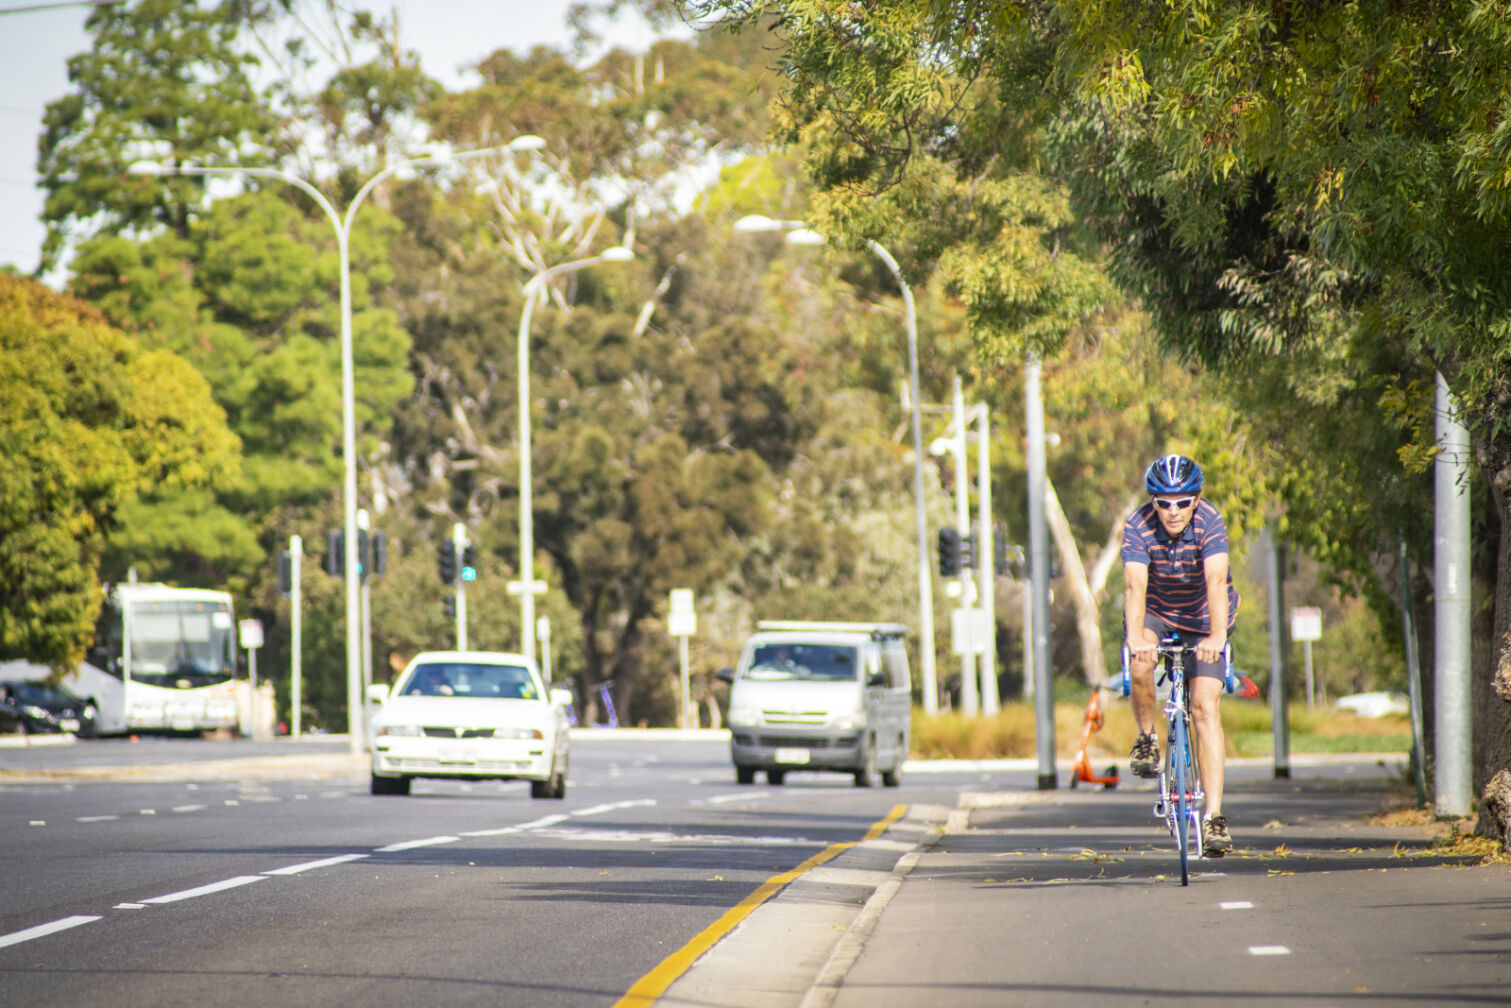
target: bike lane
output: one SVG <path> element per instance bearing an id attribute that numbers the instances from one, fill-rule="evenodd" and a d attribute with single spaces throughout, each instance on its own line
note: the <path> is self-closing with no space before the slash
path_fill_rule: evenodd
<path id="1" fill-rule="evenodd" d="M 823 973 L 802 1002 L 803 1008 L 887 1008 L 932 1003 L 954 1006 L 1144 1004 L 1165 1000 L 1191 1004 L 1305 1005 L 1504 1004 L 1511 979 L 1511 868 L 1444 853 L 1434 846 L 1434 827 L 1373 825 L 1369 818 L 1392 800 L 1396 777 L 1309 776 L 1302 766 L 1287 781 L 1231 774 L 1226 804 L 1237 850 L 1224 859 L 1193 861 L 1191 886 L 1181 887 L 1175 848 L 1152 811 L 1153 791 L 1148 785 L 1092 790 L 965 795 L 969 824 L 937 836 L 898 866 L 887 900 L 846 937 L 851 960 Z"/>

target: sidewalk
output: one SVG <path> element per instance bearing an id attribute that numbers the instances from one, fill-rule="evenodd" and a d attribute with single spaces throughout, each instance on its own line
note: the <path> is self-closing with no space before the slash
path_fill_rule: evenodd
<path id="1" fill-rule="evenodd" d="M 1024 962 L 1022 950 L 1052 924 L 1042 914 L 1106 918 L 1112 898 L 1138 901 L 1150 891 L 1177 902 L 1203 884 L 1239 888 L 1276 873 L 1276 858 L 1287 858 L 1285 874 L 1324 872 L 1352 880 L 1347 873 L 1405 866 L 1403 852 L 1421 855 L 1409 863 L 1432 867 L 1456 861 L 1429 853 L 1434 827 L 1370 825 L 1368 819 L 1387 805 L 1400 778 L 1382 767 L 1325 757 L 1293 761 L 1291 779 L 1271 779 L 1267 761 L 1249 761 L 1240 781 L 1231 775 L 1226 806 L 1237 849 L 1225 859 L 1192 861 L 1193 886 L 1182 890 L 1174 846 L 1152 813 L 1153 787 L 1136 780 L 1114 790 L 1091 788 L 962 794 L 959 807 L 915 806 L 878 840 L 864 843 L 793 883 L 690 967 L 656 1002 L 662 1008 L 951 1008 L 1026 1003 L 1078 1003 L 1077 996 L 1056 990 L 1107 957 L 1087 935 L 1061 935 L 1053 948 Z M 1035 968 L 1055 972 L 1056 983 L 1043 983 L 1025 1002 L 1022 976 Z M 1447 889 L 1484 883 L 1473 871 L 1432 878 Z M 1131 911 L 1109 927 L 1120 934 L 1140 913 Z"/>

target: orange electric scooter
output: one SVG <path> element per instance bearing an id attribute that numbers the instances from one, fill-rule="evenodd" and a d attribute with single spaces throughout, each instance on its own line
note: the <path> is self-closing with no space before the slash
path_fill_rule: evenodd
<path id="1" fill-rule="evenodd" d="M 1103 717 L 1100 704 L 1102 688 L 1097 686 L 1092 692 L 1086 708 L 1082 740 L 1076 758 L 1069 784 L 1073 789 L 1081 782 L 1103 785 L 1105 789 L 1115 788 L 1119 781 L 1117 765 L 1109 766 L 1106 775 L 1097 776 L 1091 768 L 1087 752 L 1090 736 L 1103 728 Z"/>

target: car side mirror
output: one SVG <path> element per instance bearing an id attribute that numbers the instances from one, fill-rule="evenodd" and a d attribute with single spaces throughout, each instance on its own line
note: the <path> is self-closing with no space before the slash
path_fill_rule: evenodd
<path id="1" fill-rule="evenodd" d="M 385 704 L 390 695 L 390 687 L 386 684 L 373 683 L 368 685 L 367 690 L 367 698 L 369 703 L 374 703 L 380 705 Z"/>
<path id="2" fill-rule="evenodd" d="M 571 690 L 564 687 L 552 687 L 549 692 L 550 702 L 555 706 L 566 708 L 570 707 L 572 703 L 573 697 Z"/>
<path id="3" fill-rule="evenodd" d="M 724 682 L 732 684 L 734 680 L 734 669 L 730 667 L 722 667 L 717 670 L 715 674 L 716 678 Z"/>

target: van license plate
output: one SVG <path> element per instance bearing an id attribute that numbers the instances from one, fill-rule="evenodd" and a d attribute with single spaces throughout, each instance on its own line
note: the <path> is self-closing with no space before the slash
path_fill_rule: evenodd
<path id="1" fill-rule="evenodd" d="M 775 762 L 782 764 L 805 764 L 809 762 L 810 754 L 809 750 L 804 748 L 777 748 L 774 755 Z"/>

